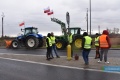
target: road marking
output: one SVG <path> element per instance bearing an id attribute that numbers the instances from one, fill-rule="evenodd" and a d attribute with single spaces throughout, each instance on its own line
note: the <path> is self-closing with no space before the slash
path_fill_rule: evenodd
<path id="1" fill-rule="evenodd" d="M 40 55 L 28 54 L 20 54 L 8 53 L 0 53 L 0 55 L 6 54 L 9 55 L 26 55 L 39 56 L 47 56 L 43 54 L 44 55 Z M 62 57 L 68 57 L 66 56 L 59 56 Z M 93 57 L 88 57 L 91 58 L 95 58 Z"/>
<path id="2" fill-rule="evenodd" d="M 51 64 L 38 62 L 30 61 L 21 60 L 17 59 L 6 58 L 0 57 L 1 59 L 5 59 L 15 61 L 24 62 L 36 64 L 40 64 L 50 66 L 58 67 L 67 68 L 74 69 L 83 70 L 94 71 L 108 73 L 115 73 L 120 74 L 120 72 L 105 72 L 102 70 L 90 69 L 81 68 L 68 66 L 60 65 Z"/>

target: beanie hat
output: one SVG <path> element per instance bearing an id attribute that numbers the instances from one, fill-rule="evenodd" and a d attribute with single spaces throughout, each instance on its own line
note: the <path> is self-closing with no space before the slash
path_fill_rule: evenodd
<path id="1" fill-rule="evenodd" d="M 109 34 L 107 30 L 103 30 L 103 33 L 102 34 L 108 35 Z"/>
<path id="2" fill-rule="evenodd" d="M 88 36 L 88 34 L 89 33 L 85 32 L 84 31 L 83 36 Z"/>

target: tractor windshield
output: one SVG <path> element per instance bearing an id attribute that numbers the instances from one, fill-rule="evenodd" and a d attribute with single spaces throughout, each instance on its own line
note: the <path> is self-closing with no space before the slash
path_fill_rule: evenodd
<path id="1" fill-rule="evenodd" d="M 69 28 L 70 32 L 73 34 L 78 34 L 79 30 L 78 28 Z"/>
<path id="2" fill-rule="evenodd" d="M 37 34 L 38 34 L 38 32 L 37 28 L 33 28 L 32 31 L 32 33 Z"/>
<path id="3" fill-rule="evenodd" d="M 81 28 L 77 27 L 73 28 L 69 28 L 69 31 L 73 34 L 81 34 Z M 67 27 L 67 31 L 68 33 L 68 29 Z"/>

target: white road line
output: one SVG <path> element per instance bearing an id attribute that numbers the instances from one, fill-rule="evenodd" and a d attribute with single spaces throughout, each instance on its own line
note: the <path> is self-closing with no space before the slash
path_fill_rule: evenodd
<path id="1" fill-rule="evenodd" d="M 30 61 L 21 60 L 17 59 L 6 58 L 0 57 L 2 59 L 4 59 L 16 61 L 24 62 L 36 64 L 40 64 L 45 65 L 57 67 L 67 68 L 74 69 L 83 70 L 94 71 L 108 73 L 115 73 L 120 74 L 120 72 L 105 72 L 102 70 L 90 69 L 81 68 L 68 66 L 60 65 L 51 64 L 38 62 Z"/>
<path id="2" fill-rule="evenodd" d="M 26 55 L 39 56 L 47 56 L 45 55 L 40 55 L 28 54 L 20 54 L 8 53 L 0 53 L 0 55 L 6 54 L 9 55 Z M 68 57 L 66 56 L 59 56 L 62 57 Z M 95 58 L 93 57 L 88 57 L 91 58 Z"/>

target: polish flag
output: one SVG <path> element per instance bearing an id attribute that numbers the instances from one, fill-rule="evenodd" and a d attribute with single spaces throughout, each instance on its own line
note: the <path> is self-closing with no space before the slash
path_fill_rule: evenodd
<path id="1" fill-rule="evenodd" d="M 51 15 L 53 14 L 53 11 L 51 11 L 46 14 Z"/>
<path id="2" fill-rule="evenodd" d="M 46 13 L 50 12 L 50 8 L 49 7 L 45 9 L 44 8 L 44 13 Z"/>
<path id="3" fill-rule="evenodd" d="M 25 25 L 25 23 L 23 22 L 18 25 L 21 26 Z"/>

